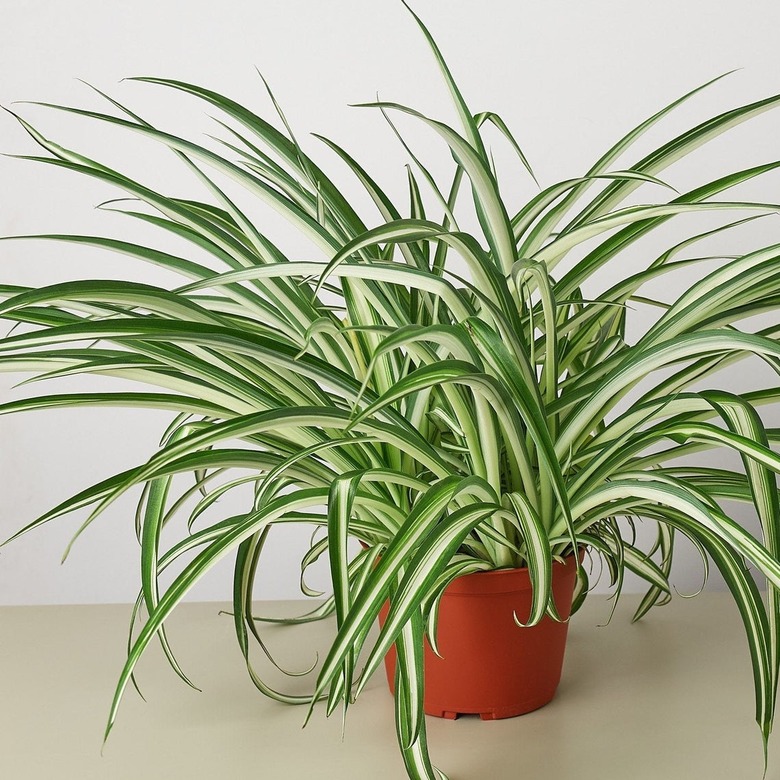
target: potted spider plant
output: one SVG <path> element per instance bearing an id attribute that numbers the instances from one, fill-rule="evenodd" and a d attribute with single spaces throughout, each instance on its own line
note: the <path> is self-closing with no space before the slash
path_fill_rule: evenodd
<path id="1" fill-rule="evenodd" d="M 742 616 L 755 680 L 756 717 L 766 745 L 775 712 L 779 650 L 780 525 L 778 432 L 765 427 L 758 409 L 778 402 L 777 387 L 737 394 L 701 384 L 722 368 L 752 356 L 778 368 L 780 325 L 750 330 L 744 323 L 753 315 L 776 311 L 780 297 L 780 244 L 732 257 L 697 255 L 697 245 L 779 206 L 728 199 L 728 190 L 779 167 L 778 161 L 737 171 L 659 200 L 626 206 L 633 192 L 670 193 L 660 172 L 712 138 L 780 103 L 780 95 L 728 110 L 671 139 L 626 169 L 614 167 L 633 142 L 707 84 L 686 94 L 617 141 L 586 174 L 545 186 L 522 205 L 503 198 L 483 133 L 486 124 L 500 131 L 532 178 L 525 156 L 498 114 L 470 111 L 428 30 L 416 19 L 437 60 L 460 120 L 456 129 L 402 104 L 373 102 L 386 119 L 405 113 L 436 134 L 453 157 L 453 177 L 444 187 L 412 153 L 408 207 L 394 204 L 364 166 L 333 141 L 321 138 L 338 163 L 356 177 L 377 209 L 366 219 L 298 143 L 280 110 L 278 126 L 218 92 L 180 81 L 143 77 L 137 81 L 191 95 L 222 114 L 225 136 L 217 150 L 157 128 L 112 98 L 110 114 L 59 105 L 49 107 L 140 134 L 170 148 L 211 194 L 207 201 L 172 197 L 49 139 L 20 115 L 17 119 L 46 154 L 28 158 L 93 178 L 130 196 L 112 207 L 178 241 L 179 253 L 110 238 L 81 235 L 15 236 L 99 247 L 164 268 L 182 277 L 175 290 L 117 280 L 81 280 L 37 288 L 1 287 L 0 317 L 18 327 L 0 341 L 0 367 L 48 378 L 84 373 L 121 377 L 151 386 L 149 390 L 42 395 L 4 403 L 0 413 L 107 404 L 168 410 L 175 416 L 159 448 L 146 462 L 85 489 L 28 524 L 15 537 L 77 510 L 90 509 L 79 534 L 124 493 L 138 488 L 141 586 L 133 621 L 141 623 L 118 682 L 106 735 L 141 654 L 155 637 L 180 675 L 164 622 L 195 583 L 225 556 L 234 556 L 233 612 L 236 634 L 253 682 L 268 696 L 312 708 L 324 698 L 328 714 L 351 703 L 385 658 L 392 676 L 400 747 L 409 778 L 437 778 L 425 741 L 425 669 L 461 652 L 443 644 L 445 612 L 470 588 L 517 592 L 498 607 L 478 606 L 479 628 L 464 632 L 480 638 L 501 622 L 510 642 L 542 633 L 564 640 L 567 621 L 589 592 L 584 553 L 604 559 L 618 591 L 628 570 L 648 583 L 635 618 L 670 599 L 669 577 L 675 538 L 686 537 L 719 568 Z M 253 585 L 269 530 L 283 523 L 324 528 L 302 561 L 303 570 L 327 555 L 333 594 L 297 623 L 336 614 L 337 632 L 308 696 L 288 695 L 272 688 L 250 664 L 250 645 L 262 635 L 252 610 Z M 316 257 L 289 257 L 241 208 L 222 180 L 228 179 L 276 209 L 319 249 Z M 635 272 L 620 273 L 620 261 L 638 241 L 673 218 L 703 211 L 723 216 L 716 228 L 686 235 Z M 645 285 L 700 265 L 705 270 L 635 339 L 625 333 L 632 302 L 642 299 Z M 194 478 L 184 497 L 197 497 L 185 534 L 169 548 L 161 545 L 161 532 L 183 502 L 173 482 L 184 473 Z M 219 497 L 250 483 L 254 498 L 241 514 L 203 522 Z M 728 515 L 722 504 L 732 499 L 752 506 L 760 523 L 760 539 Z M 694 456 L 720 451 L 740 456 L 744 469 L 711 468 Z M 635 517 L 654 522 L 656 540 L 643 548 L 630 531 Z M 605 266 L 617 275 L 594 296 L 583 291 Z M 563 653 L 560 646 L 545 695 L 553 694 Z M 485 586 L 492 578 L 521 577 L 521 585 Z M 174 563 L 182 568 L 165 588 L 159 576 Z M 767 580 L 763 596 L 750 568 Z M 483 658 L 463 678 L 477 679 Z M 378 637 L 370 630 L 382 613 Z M 349 538 L 363 543 L 355 555 Z"/>

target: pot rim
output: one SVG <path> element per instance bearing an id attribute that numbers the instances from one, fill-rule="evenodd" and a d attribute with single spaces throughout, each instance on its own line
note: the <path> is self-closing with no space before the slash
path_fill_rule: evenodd
<path id="1" fill-rule="evenodd" d="M 451 581 L 444 592 L 443 596 L 475 596 L 499 593 L 507 593 L 530 590 L 531 584 L 529 572 L 527 567 L 516 567 L 474 572 L 460 576 Z M 575 559 L 574 554 L 568 554 L 563 561 L 553 560 L 553 578 L 564 576 L 571 571 L 572 577 L 577 567 L 572 565 Z M 578 556 L 581 563 L 584 554 L 584 550 L 582 547 Z"/>

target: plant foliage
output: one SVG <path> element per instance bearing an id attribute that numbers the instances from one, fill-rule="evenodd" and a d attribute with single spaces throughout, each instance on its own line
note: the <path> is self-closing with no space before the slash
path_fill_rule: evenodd
<path id="1" fill-rule="evenodd" d="M 778 402 L 777 387 L 740 394 L 701 388 L 720 369 L 749 357 L 780 366 L 780 326 L 739 328 L 750 315 L 777 311 L 780 294 L 780 244 L 737 256 L 698 256 L 695 246 L 779 206 L 728 199 L 729 189 L 779 167 L 778 161 L 735 172 L 658 202 L 629 204 L 633 192 L 670 193 L 658 176 L 668 166 L 730 128 L 780 103 L 780 95 L 726 111 L 677 136 L 623 170 L 613 167 L 635 141 L 707 84 L 672 103 L 619 140 L 585 175 L 546 186 L 518 209 L 503 199 L 483 133 L 503 133 L 531 183 L 529 163 L 499 116 L 469 110 L 431 36 L 419 20 L 451 95 L 461 124 L 455 128 L 400 104 L 367 103 L 390 119 L 404 113 L 434 132 L 452 155 L 453 179 L 442 187 L 416 157 L 408 173 L 409 205 L 394 204 L 365 168 L 332 140 L 321 140 L 366 190 L 379 213 L 366 222 L 317 163 L 303 152 L 280 112 L 282 130 L 226 96 L 192 84 L 158 78 L 137 80 L 193 96 L 221 113 L 226 135 L 218 151 L 159 129 L 107 96 L 116 113 L 50 106 L 151 138 L 170 148 L 211 194 L 207 202 L 172 197 L 49 139 L 19 115 L 18 120 L 46 154 L 31 159 L 96 179 L 128 196 L 111 206 L 177 240 L 180 255 L 125 241 L 82 235 L 25 236 L 103 248 L 180 275 L 176 290 L 117 280 L 84 280 L 39 288 L 1 287 L 0 316 L 16 326 L 0 343 L 0 367 L 45 379 L 77 374 L 111 375 L 151 386 L 147 391 L 51 394 L 4 403 L 0 413 L 89 405 L 147 407 L 177 412 L 160 448 L 146 462 L 85 489 L 26 526 L 17 536 L 76 510 L 89 509 L 79 533 L 124 492 L 142 490 L 137 516 L 142 585 L 134 617 L 141 622 L 116 689 L 107 734 L 140 655 L 156 637 L 181 676 L 165 634 L 165 620 L 194 584 L 224 556 L 234 556 L 234 628 L 254 684 L 271 697 L 312 707 L 323 698 L 329 713 L 352 702 L 393 642 L 398 649 L 396 717 L 399 742 L 409 778 L 442 778 L 427 756 L 420 653 L 424 634 L 435 630 L 436 600 L 451 579 L 469 572 L 528 565 L 534 586 L 531 624 L 550 613 L 551 562 L 583 546 L 604 558 L 618 592 L 626 569 L 648 582 L 636 618 L 670 599 L 669 576 L 675 537 L 686 536 L 721 572 L 743 619 L 755 679 L 756 717 L 766 744 L 775 711 L 779 650 L 780 527 L 778 431 L 766 428 L 757 409 Z M 286 694 L 270 687 L 250 663 L 250 646 L 262 633 L 252 609 L 253 587 L 268 532 L 282 522 L 321 527 L 301 568 L 328 556 L 333 594 L 299 623 L 335 614 L 338 630 L 308 696 Z M 219 182 L 228 178 L 282 214 L 320 250 L 314 258 L 290 257 L 255 224 Z M 708 211 L 723 215 L 717 228 L 688 236 L 632 273 L 619 272 L 621 259 L 645 236 L 677 216 Z M 646 285 L 708 260 L 707 273 L 660 311 L 655 323 L 629 342 L 626 321 Z M 244 513 L 207 524 L 197 522 L 221 495 L 251 483 L 254 499 Z M 678 464 L 681 457 L 719 449 L 740 455 L 743 471 Z M 195 495 L 186 534 L 165 550 L 160 542 L 164 526 Z M 736 500 L 754 507 L 762 532 L 758 539 L 728 515 L 722 502 Z M 590 298 L 582 290 L 609 263 L 619 281 Z M 631 531 L 636 520 L 654 521 L 656 542 L 643 551 Z M 388 597 L 391 614 L 377 639 L 369 631 Z M 587 572 L 579 568 L 577 606 L 588 591 Z M 182 497 L 173 485 L 182 473 L 195 478 Z M 181 568 L 166 588 L 159 575 L 174 562 Z M 749 569 L 763 574 L 769 587 L 762 597 Z M 347 552 L 350 536 L 365 543 L 356 557 Z M 458 227 L 465 214 L 479 227 L 470 233 Z"/>

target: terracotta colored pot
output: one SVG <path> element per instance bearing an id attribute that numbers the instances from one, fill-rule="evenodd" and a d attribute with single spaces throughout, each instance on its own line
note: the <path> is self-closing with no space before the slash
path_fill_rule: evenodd
<path id="1" fill-rule="evenodd" d="M 531 587 L 527 568 L 474 573 L 457 578 L 446 589 L 441 599 L 437 637 L 442 658 L 437 657 L 425 640 L 425 681 L 424 712 L 452 720 L 463 714 L 477 714 L 484 720 L 507 718 L 523 714 L 544 706 L 554 697 L 561 675 L 569 622 L 559 623 L 546 616 L 537 626 L 525 628 L 514 623 L 513 611 L 523 623 L 530 613 Z M 575 561 L 572 555 L 564 563 L 553 563 L 553 594 L 559 615 L 565 620 L 570 614 L 576 571 Z M 394 646 L 384 659 L 391 693 L 394 689 L 396 654 Z M 380 624 L 384 623 L 389 607 L 386 603 L 380 614 Z"/>

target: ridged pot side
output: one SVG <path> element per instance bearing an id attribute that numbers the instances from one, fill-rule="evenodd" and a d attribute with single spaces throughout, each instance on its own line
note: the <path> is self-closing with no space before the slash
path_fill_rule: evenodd
<path id="1" fill-rule="evenodd" d="M 425 688 L 424 709 L 426 714 L 451 719 L 463 714 L 478 714 L 483 721 L 513 717 L 538 709 L 553 699 L 561 678 L 576 572 L 575 557 L 570 555 L 564 562 L 553 562 L 552 591 L 559 615 L 565 622 L 557 622 L 547 616 L 534 627 L 519 627 L 513 618 L 515 613 L 521 623 L 530 615 L 532 590 L 528 570 L 524 568 L 480 572 L 457 578 L 445 590 L 440 603 L 437 637 L 441 658 L 437 656 L 425 641 Z M 394 690 L 396 655 L 393 647 L 384 660 L 390 690 Z M 384 624 L 390 605 L 385 604 L 380 614 L 380 624 Z"/>

